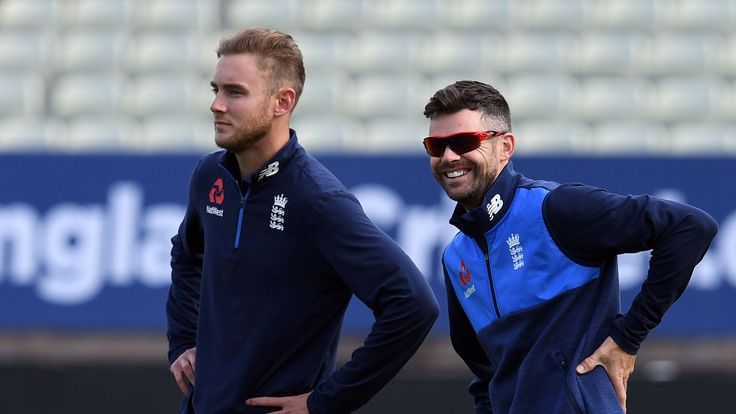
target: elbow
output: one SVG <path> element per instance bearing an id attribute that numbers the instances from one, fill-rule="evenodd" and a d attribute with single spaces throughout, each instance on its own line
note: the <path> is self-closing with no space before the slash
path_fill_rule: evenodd
<path id="1" fill-rule="evenodd" d="M 694 227 L 698 229 L 698 233 L 704 242 L 709 245 L 715 237 L 718 231 L 718 224 L 714 218 L 705 212 L 701 212 L 701 214 L 697 215 L 692 215 L 691 218 L 694 222 Z"/>
<path id="2" fill-rule="evenodd" d="M 707 222 L 706 231 L 709 238 L 712 241 L 715 237 L 718 231 L 718 224 L 714 218 L 709 215 L 706 217 L 708 218 Z"/>
<path id="3" fill-rule="evenodd" d="M 437 301 L 434 295 L 430 290 L 427 297 L 422 301 L 422 313 L 422 320 L 427 326 L 431 327 L 439 317 L 440 309 Z"/>
<path id="4" fill-rule="evenodd" d="M 439 316 L 440 310 L 438 303 L 431 289 L 427 285 L 426 288 L 415 290 L 411 295 L 403 297 L 405 300 L 402 312 L 408 317 L 407 321 L 411 320 L 410 324 L 415 327 L 429 330 L 433 325 Z"/>
<path id="5" fill-rule="evenodd" d="M 439 317 L 440 309 L 438 302 L 432 289 L 423 276 L 417 272 L 416 276 L 413 278 L 409 288 L 405 293 L 404 298 L 407 299 L 406 304 L 410 307 L 405 310 L 410 312 L 415 324 L 422 326 L 431 327 Z"/>

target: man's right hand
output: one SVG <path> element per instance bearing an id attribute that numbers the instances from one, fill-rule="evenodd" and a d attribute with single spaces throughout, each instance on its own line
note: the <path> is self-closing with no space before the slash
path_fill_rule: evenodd
<path id="1" fill-rule="evenodd" d="M 188 384 L 190 383 L 194 386 L 195 377 L 196 346 L 187 350 L 178 357 L 171 365 L 170 370 L 174 377 L 178 386 L 184 395 L 187 396 L 189 392 L 189 388 Z"/>

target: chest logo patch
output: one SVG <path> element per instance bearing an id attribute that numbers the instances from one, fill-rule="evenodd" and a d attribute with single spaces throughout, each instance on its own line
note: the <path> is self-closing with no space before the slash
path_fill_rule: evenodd
<path id="1" fill-rule="evenodd" d="M 218 205 L 222 204 L 224 200 L 224 196 L 223 181 L 221 177 L 216 179 L 216 180 L 210 190 L 209 195 L 209 201 Z"/>
<path id="2" fill-rule="evenodd" d="M 285 194 L 281 194 L 274 197 L 274 202 L 271 210 L 270 219 L 270 223 L 269 227 L 275 230 L 284 231 L 285 217 L 285 207 L 289 199 L 283 195 Z"/>
<path id="3" fill-rule="evenodd" d="M 509 247 L 509 251 L 512 259 L 513 265 L 514 270 L 517 270 L 524 266 L 524 260 L 523 247 L 521 244 L 519 234 L 515 233 L 511 233 L 506 241 Z"/>
<path id="4" fill-rule="evenodd" d="M 476 290 L 474 284 L 471 285 L 471 274 L 469 270 L 463 261 L 461 261 L 459 271 L 458 273 L 459 281 L 464 292 L 464 296 L 466 299 L 472 295 Z"/>
<path id="5" fill-rule="evenodd" d="M 260 171 L 259 175 L 257 180 L 260 181 L 264 178 L 274 175 L 279 172 L 279 161 L 275 161 L 267 166 L 266 168 Z"/>
<path id="6" fill-rule="evenodd" d="M 217 205 L 221 205 L 224 200 L 224 188 L 222 177 L 218 177 L 215 181 L 209 192 L 209 202 Z M 213 205 L 206 205 L 206 213 L 219 217 L 223 217 L 224 213 L 224 210 Z"/>
<path id="7" fill-rule="evenodd" d="M 504 203 L 499 194 L 495 194 L 486 207 L 489 217 L 489 221 L 493 221 L 495 215 L 500 211 L 504 204 Z"/>

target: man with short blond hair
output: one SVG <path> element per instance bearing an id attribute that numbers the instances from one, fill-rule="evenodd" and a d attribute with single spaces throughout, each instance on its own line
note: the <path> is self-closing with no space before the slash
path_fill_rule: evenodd
<path id="1" fill-rule="evenodd" d="M 186 213 L 177 235 L 172 238 L 172 283 L 167 304 L 170 369 L 185 397 L 180 413 L 292 413 L 335 414 L 352 412 L 372 398 L 402 367 L 418 348 L 438 315 L 438 305 L 426 281 L 406 254 L 367 218 L 354 196 L 323 166 L 301 148 L 295 131 L 289 128 L 290 117 L 303 88 L 305 76 L 301 53 L 290 35 L 265 29 L 248 29 L 222 41 L 217 53 L 219 59 L 211 85 L 215 96 L 210 108 L 213 114 L 216 144 L 224 150 L 205 155 L 193 169 Z M 336 354 L 342 320 L 352 294 L 372 309 L 376 319 L 369 335 L 344 366 L 335 371 Z"/>

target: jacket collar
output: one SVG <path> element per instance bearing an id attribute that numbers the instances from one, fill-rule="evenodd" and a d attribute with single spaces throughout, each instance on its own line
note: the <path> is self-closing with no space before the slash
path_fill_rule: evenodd
<path id="1" fill-rule="evenodd" d="M 456 206 L 451 218 L 450 223 L 466 234 L 474 238 L 481 236 L 494 227 L 504 216 L 508 210 L 513 200 L 521 175 L 515 172 L 511 161 L 509 161 L 498 176 L 486 193 L 480 206 L 466 212 L 464 208 L 458 203 Z"/>
<path id="2" fill-rule="evenodd" d="M 302 148 L 298 142 L 296 131 L 289 128 L 290 133 L 289 140 L 273 157 L 249 176 L 242 179 L 247 185 L 266 183 L 271 178 L 277 175 L 282 169 L 286 168 L 289 163 Z M 234 154 L 228 151 L 224 151 L 220 159 L 220 163 L 232 176 L 237 182 L 241 182 L 239 165 Z"/>

